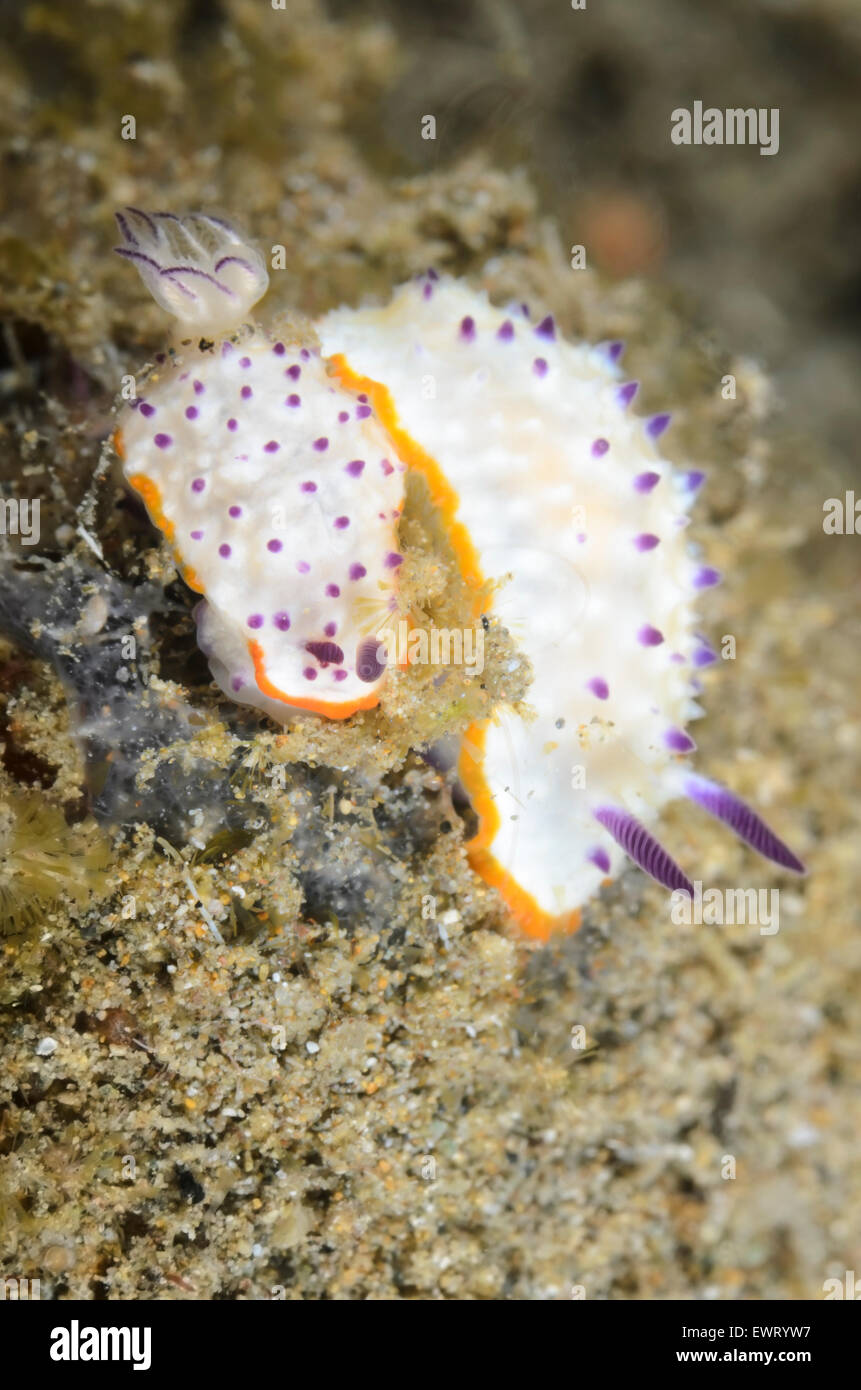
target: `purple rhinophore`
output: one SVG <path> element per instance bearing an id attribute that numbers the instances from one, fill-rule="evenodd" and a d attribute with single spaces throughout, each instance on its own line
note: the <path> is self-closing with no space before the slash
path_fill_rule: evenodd
<path id="1" fill-rule="evenodd" d="M 502 324 L 498 330 L 496 336 L 500 340 L 505 341 L 509 341 L 513 339 L 515 335 L 514 327 L 510 320 L 506 319 Z"/>
<path id="2" fill-rule="evenodd" d="M 552 315 L 547 315 L 537 326 L 534 331 L 536 335 L 552 341 L 556 336 L 556 332 L 554 319 Z"/>
<path id="3" fill-rule="evenodd" d="M 637 550 L 643 552 L 647 552 L 656 548 L 660 543 L 660 538 L 656 535 L 652 533 L 641 533 L 634 538 L 634 544 Z"/>
<path id="4" fill-rule="evenodd" d="M 609 687 L 605 679 L 601 677 L 593 677 L 587 683 L 587 687 L 599 700 L 607 700 L 609 696 Z"/>
<path id="5" fill-rule="evenodd" d="M 604 456 L 608 451 L 610 447 L 609 441 L 604 438 L 598 438 L 591 444 L 591 453 L 593 457 L 598 458 Z"/>
<path id="6" fill-rule="evenodd" d="M 260 629 L 263 625 L 264 619 L 262 614 L 257 613 L 250 615 L 247 619 L 247 626 L 253 629 Z"/>
<path id="7" fill-rule="evenodd" d="M 670 728 L 664 732 L 664 743 L 669 750 L 676 753 L 688 753 L 696 749 L 695 741 L 682 729 L 676 728 Z"/>
<path id="8" fill-rule="evenodd" d="M 547 374 L 548 368 L 548 364 L 545 359 L 539 357 L 534 360 L 533 365 L 533 373 L 539 377 L 543 377 Z"/>
<path id="9" fill-rule="evenodd" d="M 641 493 L 648 493 L 655 487 L 660 480 L 660 474 L 652 471 L 646 471 L 637 475 L 634 480 L 634 484 L 635 490 Z"/>
<path id="10" fill-rule="evenodd" d="M 732 829 L 741 839 L 765 857 L 785 868 L 800 874 L 806 874 L 807 870 L 803 863 L 748 804 L 728 789 L 703 777 L 692 775 L 685 779 L 684 786 L 686 795 Z"/>
<path id="11" fill-rule="evenodd" d="M 381 467 L 385 476 L 389 476 L 394 472 L 394 468 L 387 459 L 381 459 Z"/>
<path id="12" fill-rule="evenodd" d="M 349 568 L 349 577 L 351 581 L 356 581 L 366 576 L 367 572 L 366 568 L 361 563 L 354 563 Z"/>
<path id="13" fill-rule="evenodd" d="M 635 381 L 630 381 L 618 388 L 617 395 L 617 399 L 619 403 L 623 408 L 627 408 L 633 401 L 639 389 L 639 382 Z"/>
<path id="14" fill-rule="evenodd" d="M 659 438 L 666 430 L 671 422 L 672 416 L 668 413 L 660 413 L 651 417 L 646 424 L 646 433 L 653 439 Z"/>
<path id="15" fill-rule="evenodd" d="M 154 436 L 154 443 L 158 448 L 163 449 L 170 447 L 173 441 L 170 435 L 163 433 L 159 433 Z"/>
<path id="16" fill-rule="evenodd" d="M 594 865 L 606 875 L 610 873 L 611 865 L 610 859 L 606 850 L 596 847 L 587 854 L 587 860 Z"/>
<path id="17" fill-rule="evenodd" d="M 283 547 L 283 543 L 280 539 L 274 538 L 267 541 L 267 549 L 273 553 L 277 553 L 281 551 Z"/>
<path id="18" fill-rule="evenodd" d="M 315 657 L 322 665 L 335 664 L 342 664 L 345 655 L 339 645 L 331 641 L 310 641 L 305 643 L 305 650 Z"/>
<path id="19" fill-rule="evenodd" d="M 696 589 L 702 589 L 716 586 L 721 580 L 721 572 L 714 568 L 709 566 L 701 566 L 694 575 L 693 584 Z"/>
<path id="20" fill-rule="evenodd" d="M 705 643 L 701 643 L 694 651 L 692 658 L 693 665 L 698 668 L 701 668 L 715 663 L 718 659 L 718 655 L 711 646 Z"/>
<path id="21" fill-rule="evenodd" d="M 191 490 L 196 493 L 202 492 L 206 486 L 206 480 L 202 477 L 197 477 L 192 480 L 191 486 Z"/>
<path id="22" fill-rule="evenodd" d="M 638 640 L 642 645 L 652 647 L 657 646 L 663 643 L 664 639 L 663 633 L 658 629 L 653 626 L 646 624 L 639 629 L 637 636 Z"/>
<path id="23" fill-rule="evenodd" d="M 345 471 L 352 477 L 359 477 L 365 468 L 365 460 L 357 459 L 349 462 L 345 467 Z"/>
<path id="24" fill-rule="evenodd" d="M 594 812 L 595 817 L 636 864 L 661 885 L 672 891 L 683 891 L 694 897 L 694 888 L 682 869 L 651 833 L 633 815 L 618 807 L 606 806 L 597 808 Z"/>
<path id="25" fill-rule="evenodd" d="M 366 683 L 371 683 L 377 680 L 383 674 L 386 665 L 385 654 L 385 647 L 378 643 L 376 638 L 370 637 L 360 642 L 357 649 L 356 668 L 359 679 Z"/>

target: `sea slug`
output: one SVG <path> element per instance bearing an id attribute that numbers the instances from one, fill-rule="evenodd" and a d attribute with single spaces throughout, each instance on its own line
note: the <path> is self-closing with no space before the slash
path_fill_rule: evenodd
<path id="1" fill-rule="evenodd" d="M 532 663 L 531 718 L 504 711 L 466 731 L 458 770 L 480 820 L 469 854 L 476 870 L 499 890 L 525 930 L 536 937 L 577 922 L 579 907 L 630 858 L 668 889 L 694 892 L 686 873 L 649 829 L 666 801 L 687 795 L 784 868 L 804 873 L 801 862 L 744 801 L 686 767 L 695 745 L 685 726 L 699 715 L 697 672 L 717 659 L 695 618 L 697 595 L 720 579 L 694 552 L 684 532 L 703 474 L 673 469 L 657 447 L 670 416 L 637 417 L 630 409 L 638 387 L 620 376 L 620 343 L 599 348 L 564 342 L 549 315 L 534 323 L 524 305 L 500 309 L 468 284 L 430 272 L 398 290 L 387 307 L 337 310 L 318 322 L 319 350 L 278 342 L 243 322 L 266 285 L 262 261 L 227 223 L 127 211 L 119 217 L 125 247 L 158 299 L 179 318 L 181 328 L 212 335 L 182 346 L 148 377 L 144 394 L 125 414 L 116 438 L 128 478 L 173 546 L 188 584 L 206 595 L 199 636 L 217 681 L 232 697 L 284 720 L 296 707 L 336 719 L 376 705 L 386 672 L 372 635 L 397 603 L 398 529 L 406 467 L 422 471 L 445 522 L 465 580 L 474 589 L 476 620 L 487 610 L 485 579 L 507 577 L 492 605 Z"/>

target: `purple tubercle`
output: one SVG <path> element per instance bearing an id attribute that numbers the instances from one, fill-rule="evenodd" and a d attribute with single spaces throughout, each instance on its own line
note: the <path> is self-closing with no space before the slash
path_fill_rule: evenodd
<path id="1" fill-rule="evenodd" d="M 139 405 L 140 414 L 147 418 L 152 417 L 156 412 L 156 408 L 147 402 L 143 401 Z"/>
<path id="2" fill-rule="evenodd" d="M 461 321 L 459 329 L 459 333 L 462 340 L 470 342 L 474 340 L 476 331 L 474 319 L 470 316 L 465 316 Z"/>
<path id="3" fill-rule="evenodd" d="M 264 451 L 271 453 L 277 452 L 280 448 L 279 442 L 275 440 L 269 440 L 264 446 Z"/>
<path id="4" fill-rule="evenodd" d="M 247 626 L 253 629 L 260 629 L 263 625 L 264 619 L 262 614 L 257 613 L 250 615 L 247 619 Z"/>
<path id="5" fill-rule="evenodd" d="M 623 340 L 612 340 L 601 345 L 601 349 L 609 361 L 615 365 L 621 358 L 625 349 L 625 344 Z"/>
<path id="6" fill-rule="evenodd" d="M 278 611 L 273 617 L 273 624 L 281 631 L 285 631 L 289 630 L 291 624 L 289 614 L 285 611 Z"/>
<path id="7" fill-rule="evenodd" d="M 385 669 L 384 648 L 380 646 L 374 637 L 369 637 L 360 642 L 357 649 L 356 668 L 359 679 L 366 683 L 372 683 L 379 679 Z M 383 659 L 379 659 L 382 653 Z"/>
<path id="8" fill-rule="evenodd" d="M 335 518 L 333 525 L 337 529 L 345 529 L 350 526 L 350 521 L 349 517 L 343 515 Z"/>
<path id="9" fill-rule="evenodd" d="M 357 459 L 349 462 L 345 467 L 345 471 L 352 477 L 359 477 L 365 468 L 365 460 Z"/>
<path id="10" fill-rule="evenodd" d="M 317 678 L 317 671 L 312 667 L 305 667 L 303 673 L 305 679 L 312 681 Z"/>
<path id="11" fill-rule="evenodd" d="M 552 315 L 547 315 L 537 326 L 534 330 L 536 335 L 551 341 L 556 339 L 556 331 L 554 319 Z"/>
<path id="12" fill-rule="evenodd" d="M 345 656 L 340 646 L 331 641 L 310 641 L 305 644 L 305 650 L 315 657 L 322 665 L 335 664 L 341 665 Z"/>
<path id="13" fill-rule="evenodd" d="M 286 370 L 285 375 L 287 376 L 292 380 L 298 380 L 301 374 L 301 367 L 297 364 L 293 364 Z"/>
<path id="14" fill-rule="evenodd" d="M 602 848 L 593 848 L 587 855 L 587 860 L 597 867 L 600 871 L 606 875 L 610 873 L 611 865 L 609 856 L 606 850 Z"/>
<path id="15" fill-rule="evenodd" d="M 197 477 L 192 480 L 191 486 L 191 490 L 196 493 L 202 492 L 206 486 L 206 482 L 204 478 L 200 477 Z"/>
<path id="16" fill-rule="evenodd" d="M 587 683 L 587 688 L 600 700 L 607 700 L 609 696 L 609 687 L 606 681 L 601 677 L 593 677 Z"/>
<path id="17" fill-rule="evenodd" d="M 219 546 L 219 555 L 227 559 L 231 553 L 231 549 L 230 544 L 224 543 Z"/>
<path id="18" fill-rule="evenodd" d="M 355 413 L 357 419 L 364 419 L 370 417 L 372 413 L 371 407 L 367 404 L 363 404 L 358 406 Z"/>
<path id="19" fill-rule="evenodd" d="M 247 356 L 243 356 L 239 361 L 240 368 L 247 369 L 251 367 L 251 358 Z"/>
<path id="20" fill-rule="evenodd" d="M 709 566 L 701 566 L 694 575 L 693 584 L 696 589 L 701 589 L 713 587 L 719 584 L 721 580 L 721 572 L 714 568 Z"/>
<path id="21" fill-rule="evenodd" d="M 660 538 L 656 535 L 652 533 L 641 533 L 634 538 L 634 544 L 637 550 L 643 552 L 647 552 L 656 548 L 660 543 Z"/>
<path id="22" fill-rule="evenodd" d="M 340 423 L 346 423 L 349 419 L 349 413 L 346 411 L 340 411 L 337 418 Z"/>
<path id="23" fill-rule="evenodd" d="M 340 596 L 340 588 L 337 584 L 331 583 L 326 586 L 325 592 L 328 597 L 336 598 Z"/>
<path id="24" fill-rule="evenodd" d="M 713 664 L 718 660 L 718 655 L 711 646 L 705 643 L 701 643 L 694 651 L 692 658 L 692 662 L 695 667 L 700 668 Z"/>
<path id="25" fill-rule="evenodd" d="M 304 481 L 301 485 L 301 491 L 308 493 L 313 493 L 317 491 L 317 484 L 312 481 Z"/>
<path id="26" fill-rule="evenodd" d="M 274 538 L 267 541 L 267 549 L 272 553 L 277 553 L 281 551 L 283 547 L 283 543 L 280 539 Z"/>
<path id="27" fill-rule="evenodd" d="M 653 439 L 659 438 L 666 430 L 670 424 L 672 418 L 669 413 L 660 413 L 651 417 L 646 424 L 646 433 Z"/>
<path id="28" fill-rule="evenodd" d="M 242 515 L 242 508 L 237 504 L 233 504 L 228 509 L 229 517 L 236 518 Z"/>
<path id="29" fill-rule="evenodd" d="M 609 450 L 610 446 L 609 441 L 604 438 L 597 438 L 591 445 L 591 455 L 596 458 L 603 457 Z"/>
<path id="30" fill-rule="evenodd" d="M 691 752 L 697 748 L 695 742 L 683 729 L 671 728 L 664 733 L 664 742 L 667 748 L 673 752 L 683 754 Z"/>
<path id="31" fill-rule="evenodd" d="M 641 645 L 650 647 L 654 647 L 662 644 L 664 640 L 663 632 L 653 626 L 646 624 L 641 627 L 638 632 L 637 637 Z"/>
<path id="32" fill-rule="evenodd" d="M 337 629 L 337 624 L 333 621 L 329 621 L 324 628 L 324 632 L 327 637 L 332 638 L 336 635 Z"/>
<path id="33" fill-rule="evenodd" d="M 391 552 L 387 554 L 384 563 L 387 568 L 394 569 L 400 566 L 403 561 L 403 556 L 396 552 Z"/>
<path id="34" fill-rule="evenodd" d="M 154 436 L 154 442 L 157 447 L 161 449 L 167 449 L 172 445 L 173 441 L 170 435 L 163 433 L 159 433 Z"/>
<path id="35" fill-rule="evenodd" d="M 336 681 L 340 682 L 347 678 L 348 672 L 342 668 L 340 669 L 336 669 L 333 673 L 334 678 Z"/>
<path id="36" fill-rule="evenodd" d="M 198 541 L 204 538 L 204 532 L 201 530 L 195 530 L 190 532 L 191 539 Z"/>
<path id="37" fill-rule="evenodd" d="M 234 418 L 230 418 L 227 422 L 227 428 L 232 431 L 236 431 L 238 427 L 238 421 Z"/>
<path id="38" fill-rule="evenodd" d="M 631 381 L 626 383 L 617 390 L 617 400 L 624 409 L 631 405 L 639 389 L 639 382 L 635 381 Z"/>
<path id="39" fill-rule="evenodd" d="M 249 399 L 253 396 L 253 391 L 251 387 L 246 385 L 241 388 L 240 396 L 241 394 L 242 399 Z"/>
<path id="40" fill-rule="evenodd" d="M 366 568 L 361 563 L 353 563 L 349 568 L 349 577 L 351 581 L 356 581 L 366 576 L 367 572 Z"/>
<path id="41" fill-rule="evenodd" d="M 682 483 L 686 490 L 690 492 L 696 492 L 702 485 L 705 480 L 705 473 L 700 470 L 690 470 L 682 475 Z"/>
<path id="42" fill-rule="evenodd" d="M 684 780 L 684 788 L 686 795 L 733 830 L 739 837 L 759 853 L 781 866 L 796 873 L 804 874 L 808 871 L 803 863 L 748 804 L 728 789 L 703 777 L 691 775 Z"/>
<path id="43" fill-rule="evenodd" d="M 506 319 L 502 324 L 498 330 L 496 336 L 500 341 L 511 341 L 515 335 L 514 327 L 510 320 Z"/>
<path id="44" fill-rule="evenodd" d="M 302 360 L 306 361 L 310 360 L 311 354 L 309 350 L 303 347 L 300 351 L 300 356 Z"/>
<path id="45" fill-rule="evenodd" d="M 646 471 L 636 475 L 634 482 L 634 487 L 637 492 L 644 493 L 650 492 L 657 484 L 660 480 L 660 474 L 653 471 Z"/>
<path id="46" fill-rule="evenodd" d="M 196 406 L 190 406 L 185 409 L 185 415 L 188 420 L 195 420 L 198 416 L 199 412 Z"/>
<path id="47" fill-rule="evenodd" d="M 694 897 L 694 888 L 682 869 L 651 833 L 632 815 L 621 808 L 613 806 L 598 807 L 594 812 L 596 818 L 618 844 L 641 869 L 663 886 L 672 891 L 683 891 Z"/>
<path id="48" fill-rule="evenodd" d="M 292 393 L 286 398 L 285 404 L 291 408 L 296 408 L 300 406 L 301 402 L 301 398 L 298 394 Z"/>
<path id="49" fill-rule="evenodd" d="M 327 437 L 319 437 L 313 441 L 313 448 L 318 452 L 323 452 L 328 449 L 329 441 Z"/>

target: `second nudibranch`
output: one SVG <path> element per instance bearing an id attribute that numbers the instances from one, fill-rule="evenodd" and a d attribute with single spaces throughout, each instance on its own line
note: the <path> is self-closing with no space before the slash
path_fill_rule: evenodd
<path id="1" fill-rule="evenodd" d="M 499 890 L 524 928 L 536 936 L 576 921 L 579 908 L 629 857 L 669 889 L 693 892 L 689 878 L 649 830 L 664 802 L 686 794 L 786 869 L 803 872 L 802 864 L 745 802 L 686 768 L 695 745 L 685 726 L 700 714 L 697 672 L 717 657 L 697 627 L 696 599 L 720 577 L 694 554 L 684 532 L 702 474 L 676 471 L 658 451 L 668 415 L 641 420 L 630 409 L 637 387 L 619 376 L 617 343 L 601 350 L 562 341 L 551 317 L 534 324 L 523 307 L 499 309 L 467 284 L 429 273 L 399 290 L 385 308 L 337 310 L 316 325 L 322 351 L 273 340 L 256 328 L 234 334 L 265 287 L 257 254 L 226 223 L 153 216 L 129 209 L 120 221 L 127 247 L 159 300 L 193 330 L 214 333 L 158 364 L 119 430 L 127 476 L 172 544 L 188 583 L 204 594 L 199 637 L 217 681 L 233 697 L 283 721 L 295 707 L 337 719 L 377 704 L 385 670 L 375 636 L 397 604 L 398 528 L 406 466 L 422 471 L 444 519 L 464 577 L 475 593 L 474 620 L 488 610 L 486 579 L 502 579 L 492 609 L 515 636 L 532 667 L 528 715 L 505 711 L 467 730 L 459 767 L 481 827 L 469 850 L 474 867 Z"/>

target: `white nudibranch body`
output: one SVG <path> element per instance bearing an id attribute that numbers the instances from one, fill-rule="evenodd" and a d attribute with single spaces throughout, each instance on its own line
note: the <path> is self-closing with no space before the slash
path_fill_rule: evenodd
<path id="1" fill-rule="evenodd" d="M 148 378 L 145 395 L 120 425 L 126 474 L 174 547 L 189 583 L 206 595 L 199 636 L 218 683 L 234 698 L 284 720 L 295 707 L 337 718 L 376 704 L 385 673 L 374 636 L 397 605 L 398 527 L 406 466 L 422 469 L 444 517 L 464 577 L 476 592 L 475 619 L 488 609 L 485 580 L 501 580 L 489 609 L 513 633 L 532 668 L 527 715 L 504 709 L 466 733 L 458 769 L 481 826 L 469 849 L 473 865 L 504 897 L 524 928 L 535 936 L 576 921 L 578 909 L 630 857 L 667 888 L 692 892 L 687 876 L 647 829 L 667 799 L 687 794 L 782 866 L 801 873 L 803 865 L 746 804 L 725 789 L 684 769 L 694 745 L 684 726 L 698 715 L 696 670 L 717 659 L 696 626 L 695 596 L 719 576 L 697 560 L 685 535 L 689 506 L 703 475 L 677 472 L 655 444 L 670 418 L 639 419 L 628 411 L 637 386 L 620 381 L 617 344 L 601 349 L 560 342 L 551 317 L 533 325 L 524 309 L 501 310 L 469 285 L 431 273 L 398 290 L 387 307 L 334 311 L 317 324 L 322 356 L 273 342 L 261 332 L 183 353 Z M 175 266 L 170 282 L 195 278 Z"/>

